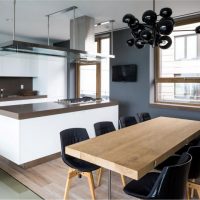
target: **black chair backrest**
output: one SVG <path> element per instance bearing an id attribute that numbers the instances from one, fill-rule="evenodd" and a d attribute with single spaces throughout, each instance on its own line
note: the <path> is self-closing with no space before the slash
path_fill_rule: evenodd
<path id="1" fill-rule="evenodd" d="M 141 122 L 147 121 L 152 119 L 151 118 L 151 117 L 149 113 L 145 112 L 142 113 L 138 114 L 140 113 L 137 114 L 140 121 Z"/>
<path id="2" fill-rule="evenodd" d="M 71 129 L 66 129 L 60 132 L 61 149 L 61 153 L 63 161 L 69 166 L 73 168 L 73 160 L 77 158 L 75 158 L 73 157 L 65 154 L 65 147 L 69 145 L 73 144 L 89 139 L 88 133 L 87 133 L 86 129 L 82 128 L 69 128 Z"/>
<path id="3" fill-rule="evenodd" d="M 137 121 L 135 117 L 133 116 L 123 116 L 122 118 L 121 116 L 119 120 L 120 128 L 124 128 L 129 126 L 137 124 Z"/>
<path id="4" fill-rule="evenodd" d="M 149 199 L 184 199 L 185 192 L 186 190 L 186 186 L 188 178 L 189 171 L 192 158 L 190 154 L 186 153 L 185 153 L 181 155 L 183 156 L 177 157 L 180 159 L 178 160 L 176 165 L 169 166 L 165 167 L 164 168 L 159 176 L 150 193 L 148 196 Z"/>
<path id="5" fill-rule="evenodd" d="M 104 121 L 102 122 L 98 122 L 94 124 L 94 127 L 96 136 L 98 136 L 111 132 L 116 130 L 112 122 L 108 121 Z"/>
<path id="6" fill-rule="evenodd" d="M 189 179 L 196 179 L 200 177 L 200 146 L 191 146 L 188 150 L 187 152 L 192 156 L 192 160 L 189 173 Z"/>

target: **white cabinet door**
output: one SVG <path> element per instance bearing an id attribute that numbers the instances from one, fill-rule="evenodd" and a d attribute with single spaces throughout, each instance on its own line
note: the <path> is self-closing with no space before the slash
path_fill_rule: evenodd
<path id="1" fill-rule="evenodd" d="M 31 57 L 30 55 L 13 54 L 9 55 L 0 57 L 0 76 L 19 77 L 37 77 L 38 75 L 38 68 L 36 60 L 35 62 L 35 57 Z"/>

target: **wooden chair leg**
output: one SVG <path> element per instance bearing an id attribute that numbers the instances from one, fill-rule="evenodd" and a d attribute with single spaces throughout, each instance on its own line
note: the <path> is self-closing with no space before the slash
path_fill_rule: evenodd
<path id="1" fill-rule="evenodd" d="M 98 174 L 97 177 L 98 175 L 97 180 L 97 187 L 99 187 L 101 181 L 103 169 L 101 168 L 97 170 Z"/>
<path id="2" fill-rule="evenodd" d="M 200 185 L 194 181 L 195 182 L 189 181 L 188 180 L 187 187 L 188 185 L 188 190 L 192 191 L 191 192 L 188 196 L 189 196 L 188 199 L 193 197 L 194 196 L 194 192 L 196 189 L 199 198 L 200 200 Z"/>
<path id="3" fill-rule="evenodd" d="M 186 194 L 187 200 L 190 200 L 190 189 L 188 185 L 188 183 L 186 189 Z"/>
<path id="4" fill-rule="evenodd" d="M 191 193 L 190 197 L 193 198 L 194 196 L 194 190 L 195 189 L 191 188 Z"/>
<path id="5" fill-rule="evenodd" d="M 66 184 L 64 194 L 64 200 L 67 200 L 68 198 L 69 190 L 71 181 L 71 177 L 72 178 L 78 174 L 76 171 L 70 168 L 69 168 L 67 176 Z"/>
<path id="6" fill-rule="evenodd" d="M 191 196 L 189 197 L 193 198 L 194 196 L 194 188 L 190 188 L 191 194 Z M 196 180 L 192 179 L 193 182 L 196 182 L 194 181 Z"/>
<path id="7" fill-rule="evenodd" d="M 84 176 L 86 176 L 88 180 L 90 190 L 92 198 L 92 200 L 95 200 L 94 183 L 94 181 L 92 172 L 84 172 Z"/>
<path id="8" fill-rule="evenodd" d="M 127 186 L 126 185 L 125 176 L 121 175 L 121 179 L 123 187 Z"/>
<path id="9" fill-rule="evenodd" d="M 200 190 L 198 189 L 197 188 L 197 193 L 200 200 Z"/>

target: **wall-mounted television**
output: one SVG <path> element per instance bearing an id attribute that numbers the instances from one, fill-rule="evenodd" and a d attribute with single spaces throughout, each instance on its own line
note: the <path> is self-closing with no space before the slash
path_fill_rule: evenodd
<path id="1" fill-rule="evenodd" d="M 112 81 L 115 82 L 136 82 L 137 80 L 137 65 L 133 64 L 129 65 L 118 65 L 112 66 Z"/>

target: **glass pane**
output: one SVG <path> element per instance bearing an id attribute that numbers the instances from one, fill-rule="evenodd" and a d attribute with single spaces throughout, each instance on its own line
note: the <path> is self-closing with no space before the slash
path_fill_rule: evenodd
<path id="1" fill-rule="evenodd" d="M 175 40 L 175 60 L 180 60 L 185 58 L 185 37 L 176 37 Z"/>
<path id="2" fill-rule="evenodd" d="M 193 59 L 197 57 L 197 35 L 193 35 L 191 36 L 187 36 L 187 59 Z"/>
<path id="3" fill-rule="evenodd" d="M 106 99 L 109 98 L 110 90 L 109 92 L 110 87 L 109 89 L 109 84 L 110 80 L 109 82 L 110 76 L 109 72 L 110 60 L 108 59 L 103 59 L 101 62 L 101 97 Z M 110 39 L 108 38 L 104 39 L 102 39 L 101 42 L 101 53 L 105 54 L 109 54 L 110 52 Z"/>
<path id="4" fill-rule="evenodd" d="M 158 83 L 157 94 L 157 100 L 163 102 L 169 102 L 186 103 L 194 103 L 199 104 L 200 102 L 200 83 L 160 83 L 159 85 Z"/>
<path id="5" fill-rule="evenodd" d="M 160 50 L 160 77 L 175 77 L 177 73 L 178 75 L 179 73 L 179 77 L 200 77 L 200 57 L 196 56 L 199 55 L 198 49 L 200 49 L 200 42 L 198 42 L 197 35 L 194 33 L 190 31 L 179 31 L 177 32 L 173 32 L 170 36 L 172 40 L 172 44 L 170 48 L 165 50 Z M 198 25 L 199 27 L 200 23 L 194 23 L 189 25 L 179 26 L 175 27 L 175 30 L 188 30 L 195 29 Z M 193 35 L 190 34 L 192 33 Z"/>
<path id="6" fill-rule="evenodd" d="M 85 96 L 96 97 L 96 65 L 81 65 L 80 68 L 80 95 L 81 97 Z"/>

